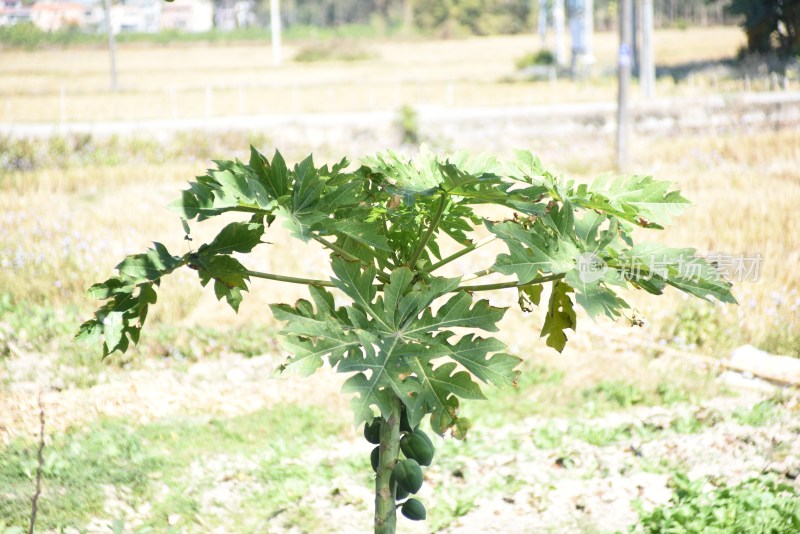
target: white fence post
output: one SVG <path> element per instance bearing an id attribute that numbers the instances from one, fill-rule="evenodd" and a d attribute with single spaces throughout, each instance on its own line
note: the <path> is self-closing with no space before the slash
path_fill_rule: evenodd
<path id="1" fill-rule="evenodd" d="M 63 124 L 66 120 L 66 94 L 65 85 L 62 83 L 60 87 L 59 112 L 60 123 Z"/>
<path id="2" fill-rule="evenodd" d="M 280 0 L 270 0 L 270 7 L 271 40 L 272 47 L 273 65 L 276 66 L 280 66 L 282 62 L 281 35 Z"/>
<path id="3" fill-rule="evenodd" d="M 291 91 L 291 108 L 292 112 L 296 113 L 300 112 L 299 90 L 297 85 L 293 83 Z"/>
<path id="4" fill-rule="evenodd" d="M 169 89 L 169 95 L 171 107 L 171 113 L 173 118 L 178 118 L 177 99 L 177 89 L 172 85 Z"/>

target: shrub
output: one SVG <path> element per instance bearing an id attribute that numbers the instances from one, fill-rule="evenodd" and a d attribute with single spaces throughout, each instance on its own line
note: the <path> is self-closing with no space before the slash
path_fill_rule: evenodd
<path id="1" fill-rule="evenodd" d="M 371 59 L 378 57 L 377 53 L 370 51 L 351 41 L 337 41 L 318 42 L 301 48 L 295 56 L 293 61 L 302 62 L 341 61 L 361 61 Z"/>
<path id="2" fill-rule="evenodd" d="M 519 71 L 532 66 L 548 66 L 555 65 L 555 56 L 548 50 L 540 50 L 536 52 L 527 54 L 516 60 L 516 67 Z"/>

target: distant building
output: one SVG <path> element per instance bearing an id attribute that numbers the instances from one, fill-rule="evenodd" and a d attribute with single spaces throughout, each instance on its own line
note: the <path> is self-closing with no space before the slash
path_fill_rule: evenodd
<path id="1" fill-rule="evenodd" d="M 161 17 L 161 30 L 179 30 L 193 33 L 210 31 L 214 25 L 214 9 L 211 0 L 174 0 L 176 1 L 167 3 L 162 6 Z"/>
<path id="2" fill-rule="evenodd" d="M 217 29 L 225 31 L 252 26 L 256 23 L 255 4 L 254 0 L 224 0 L 221 2 L 217 3 L 214 16 L 214 22 Z"/>
<path id="3" fill-rule="evenodd" d="M 24 22 L 29 22 L 31 19 L 31 9 L 22 5 L 21 1 L 17 0 L 0 0 L 0 26 L 8 26 Z"/>
<path id="4" fill-rule="evenodd" d="M 87 6 L 79 3 L 67 2 L 37 2 L 31 7 L 30 19 L 36 26 L 44 31 L 56 31 L 73 27 L 83 28 L 85 25 Z"/>
<path id="5" fill-rule="evenodd" d="M 170 3 L 159 0 L 112 0 L 110 23 L 114 33 L 128 32 L 151 33 L 163 30 L 177 30 L 187 32 L 204 32 L 213 29 L 215 20 L 214 7 L 211 0 L 176 0 Z M 40 0 L 31 7 L 24 7 L 20 0 L 0 0 L 0 26 L 15 24 L 19 22 L 30 21 L 43 31 L 56 31 L 73 27 L 86 31 L 105 31 L 106 25 L 103 0 Z M 226 30 L 250 25 L 255 21 L 253 0 L 230 0 L 225 4 L 228 8 L 223 8 L 222 19 Z"/>
<path id="6" fill-rule="evenodd" d="M 153 33 L 158 32 L 161 28 L 162 1 L 158 0 L 122 0 L 113 5 L 111 11 L 111 23 L 114 33 L 126 32 L 147 33 Z"/>

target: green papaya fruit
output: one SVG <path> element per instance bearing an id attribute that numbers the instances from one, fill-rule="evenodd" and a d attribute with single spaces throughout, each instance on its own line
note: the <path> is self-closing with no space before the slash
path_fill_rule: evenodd
<path id="1" fill-rule="evenodd" d="M 414 429 L 410 425 L 405 407 L 401 411 L 400 424 L 400 428 L 401 432 L 413 432 Z"/>
<path id="2" fill-rule="evenodd" d="M 408 492 L 397 484 L 395 482 L 395 500 L 397 501 L 401 501 L 405 499 L 409 496 L 409 492 Z"/>
<path id="3" fill-rule="evenodd" d="M 418 499 L 410 498 L 402 505 L 401 512 L 405 517 L 411 520 L 417 521 L 426 519 L 426 510 L 423 504 Z"/>
<path id="4" fill-rule="evenodd" d="M 364 430 L 364 437 L 368 442 L 376 445 L 380 443 L 380 431 L 382 418 L 376 416 L 371 423 L 365 423 Z"/>
<path id="5" fill-rule="evenodd" d="M 416 460 L 410 459 L 398 461 L 393 470 L 393 477 L 399 487 L 410 493 L 417 493 L 422 486 L 423 480 L 422 470 Z"/>
<path id="6" fill-rule="evenodd" d="M 435 450 L 432 442 L 423 431 L 418 429 L 413 432 L 402 437 L 400 443 L 400 447 L 403 453 L 407 458 L 416 460 L 421 466 L 428 466 L 431 464 Z"/>
<path id="7" fill-rule="evenodd" d="M 374 471 L 377 473 L 379 464 L 380 452 L 379 448 L 380 449 L 377 445 L 371 452 L 371 463 Z"/>

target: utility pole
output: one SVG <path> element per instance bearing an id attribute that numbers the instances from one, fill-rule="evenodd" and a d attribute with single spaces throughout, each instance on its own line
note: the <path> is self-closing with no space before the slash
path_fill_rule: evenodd
<path id="1" fill-rule="evenodd" d="M 640 31 L 639 26 L 639 8 L 640 0 L 631 0 L 631 12 L 632 10 L 631 23 L 632 28 L 631 37 L 631 77 L 639 79 L 640 75 L 639 39 L 639 35 Z"/>
<path id="2" fill-rule="evenodd" d="M 111 0 L 104 0 L 105 22 L 107 32 L 110 60 L 111 90 L 115 92 L 118 90 L 116 63 L 116 50 L 114 33 L 111 21 Z"/>
<path id="3" fill-rule="evenodd" d="M 403 26 L 405 31 L 409 32 L 413 31 L 414 23 L 414 0 L 404 0 L 403 5 Z"/>
<path id="4" fill-rule="evenodd" d="M 270 0 L 271 34 L 273 65 L 278 66 L 282 64 L 281 37 L 281 25 L 279 0 Z"/>
<path id="5" fill-rule="evenodd" d="M 553 13 L 555 32 L 555 56 L 557 65 L 560 67 L 564 66 L 566 61 L 565 32 L 565 15 L 564 0 L 555 0 L 554 4 Z"/>
<path id="6" fill-rule="evenodd" d="M 617 134 L 617 167 L 620 172 L 624 172 L 628 169 L 630 155 L 629 150 L 630 128 L 630 119 L 628 105 L 629 90 L 631 70 L 632 13 L 632 0 L 620 0 L 619 11 L 619 21 L 620 43 L 618 57 L 618 95 Z"/>
<path id="7" fill-rule="evenodd" d="M 641 0 L 641 9 L 640 7 L 641 21 L 642 43 L 640 61 L 640 83 L 643 95 L 647 98 L 651 98 L 654 96 L 656 75 L 655 70 L 653 39 L 653 29 L 654 25 L 653 16 L 653 0 Z"/>
<path id="8" fill-rule="evenodd" d="M 541 46 L 542 49 L 546 49 L 547 45 L 548 0 L 539 0 L 538 23 L 538 32 L 540 36 Z"/>
<path id="9" fill-rule="evenodd" d="M 572 38 L 572 48 L 571 69 L 574 74 L 581 76 L 588 75 L 594 62 L 593 49 L 593 0 L 572 0 L 571 7 L 570 27 Z"/>

